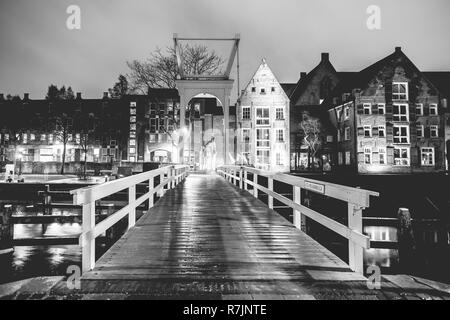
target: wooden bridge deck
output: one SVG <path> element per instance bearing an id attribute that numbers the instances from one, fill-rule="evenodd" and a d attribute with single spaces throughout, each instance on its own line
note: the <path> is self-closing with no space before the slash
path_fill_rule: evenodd
<path id="1" fill-rule="evenodd" d="M 185 181 L 166 193 L 149 212 L 142 216 L 135 226 L 111 247 L 97 262 L 94 270 L 83 275 L 81 282 L 81 290 L 69 290 L 63 281 L 53 289 L 54 292 L 65 293 L 75 298 L 87 295 L 99 298 L 143 298 L 170 299 L 179 298 L 212 299 L 383 299 L 399 295 L 398 289 L 390 282 L 383 283 L 384 291 L 367 289 L 365 278 L 350 271 L 347 265 L 337 257 L 247 192 L 235 187 L 218 175 L 190 174 Z"/>

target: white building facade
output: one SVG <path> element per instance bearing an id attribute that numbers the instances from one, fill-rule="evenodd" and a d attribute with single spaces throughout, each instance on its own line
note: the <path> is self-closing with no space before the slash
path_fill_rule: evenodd
<path id="1" fill-rule="evenodd" d="M 275 76 L 264 59 L 245 89 L 243 90 L 238 102 L 237 115 L 237 127 L 238 131 L 237 144 L 237 163 L 249 165 L 261 169 L 276 172 L 289 172 L 289 148 L 290 144 L 289 140 L 290 136 L 289 131 L 289 99 Z"/>

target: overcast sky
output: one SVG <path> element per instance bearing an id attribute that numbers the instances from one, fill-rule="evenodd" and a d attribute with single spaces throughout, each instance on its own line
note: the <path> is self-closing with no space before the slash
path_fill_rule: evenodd
<path id="1" fill-rule="evenodd" d="M 97 98 L 116 81 L 118 74 L 127 74 L 126 60 L 143 59 L 158 46 L 163 47 L 171 45 L 173 32 L 183 36 L 208 36 L 231 37 L 236 33 L 241 33 L 240 57 L 242 90 L 264 56 L 281 82 L 296 82 L 301 71 L 309 72 L 319 61 L 321 52 L 330 52 L 330 59 L 338 71 L 357 71 L 394 51 L 394 46 L 401 46 L 403 50 L 421 70 L 450 70 L 450 43 L 449 39 L 450 21 L 450 0 L 288 0 L 123 0 L 0 0 L 0 93 L 22 94 L 28 91 L 33 99 L 44 98 L 49 83 L 70 86 L 76 91 L 82 92 L 84 97 Z M 381 30 L 371 31 L 366 27 L 366 9 L 373 3 L 381 8 Z M 66 26 L 67 7 L 72 4 L 81 6 L 81 30 L 68 30 Z"/>

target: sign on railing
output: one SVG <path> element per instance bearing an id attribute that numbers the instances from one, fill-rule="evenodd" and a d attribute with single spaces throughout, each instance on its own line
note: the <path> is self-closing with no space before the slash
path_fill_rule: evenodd
<path id="1" fill-rule="evenodd" d="M 370 196 L 379 196 L 379 193 L 358 188 L 349 187 L 341 185 L 284 174 L 276 174 L 253 168 L 229 165 L 217 168 L 217 172 L 229 181 L 235 183 L 239 180 L 239 186 L 241 189 L 248 190 L 248 184 L 253 187 L 252 194 L 258 198 L 258 189 L 268 195 L 268 206 L 273 210 L 273 200 L 274 198 L 293 209 L 293 224 L 301 230 L 306 216 L 349 240 L 349 266 L 351 270 L 363 274 L 363 249 L 370 249 L 370 238 L 363 234 L 362 217 L 362 210 L 369 207 L 370 200 Z M 348 227 L 308 207 L 302 205 L 301 196 L 301 189 L 312 191 L 329 197 L 344 201 L 348 203 Z M 290 199 L 278 193 L 273 190 L 273 180 L 293 186 L 293 200 Z M 258 183 L 258 176 L 266 177 L 268 181 L 267 188 Z M 254 176 L 252 180 L 247 180 L 248 172 Z"/>
<path id="2" fill-rule="evenodd" d="M 91 270 L 95 267 L 95 239 L 122 219 L 128 215 L 128 229 L 132 228 L 135 224 L 136 220 L 136 208 L 148 200 L 150 209 L 153 205 L 154 194 L 174 187 L 186 177 L 188 170 L 188 166 L 177 165 L 168 166 L 112 181 L 103 184 L 72 190 L 73 200 L 74 205 L 82 205 L 82 232 L 79 243 L 82 248 L 82 273 Z M 95 203 L 96 201 L 128 188 L 128 204 L 119 210 L 97 224 L 95 224 Z M 148 192 L 136 199 L 136 185 L 148 181 Z M 158 185 L 154 187 L 154 178 L 160 175 L 160 181 Z"/>

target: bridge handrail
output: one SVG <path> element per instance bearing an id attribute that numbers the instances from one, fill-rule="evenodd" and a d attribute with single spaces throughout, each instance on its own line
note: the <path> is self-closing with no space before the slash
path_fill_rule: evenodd
<path id="1" fill-rule="evenodd" d="M 362 225 L 362 210 L 369 207 L 370 203 L 370 196 L 379 196 L 378 192 L 358 188 L 350 187 L 322 181 L 280 173 L 274 173 L 250 167 L 231 165 L 225 165 L 217 168 L 217 172 L 223 176 L 229 181 L 235 183 L 239 180 L 239 187 L 248 191 L 248 185 L 253 186 L 253 194 L 257 199 L 259 190 L 268 195 L 268 206 L 273 210 L 273 200 L 274 198 L 290 207 L 294 210 L 294 226 L 300 229 L 304 230 L 304 216 L 308 217 L 349 240 L 349 266 L 351 270 L 359 273 L 363 273 L 363 248 L 370 249 L 370 238 L 363 234 Z M 301 189 L 307 190 L 340 200 L 344 201 L 348 203 L 348 226 L 342 224 L 324 215 L 301 204 Z M 273 180 L 293 186 L 293 200 L 273 191 Z M 267 188 L 258 184 L 256 179 L 259 175 L 268 179 Z M 253 181 L 247 179 L 247 173 L 253 173 Z"/>
<path id="2" fill-rule="evenodd" d="M 79 238 L 79 243 L 82 248 L 82 273 L 91 270 L 95 267 L 95 239 L 105 232 L 123 218 L 128 215 L 128 229 L 132 228 L 135 224 L 136 220 L 136 208 L 149 199 L 149 210 L 153 205 L 153 195 L 158 192 L 164 191 L 167 184 L 167 190 L 174 187 L 186 177 L 189 167 L 185 165 L 171 165 L 149 171 L 115 180 L 101 184 L 77 189 L 70 192 L 73 196 L 73 205 L 82 205 L 82 232 Z M 125 189 L 128 189 L 128 204 L 97 224 L 95 222 L 95 205 L 96 201 Z M 136 199 L 136 185 L 148 180 L 148 191 L 143 195 Z M 158 185 L 154 187 L 154 178 L 159 175 L 161 180 Z"/>

